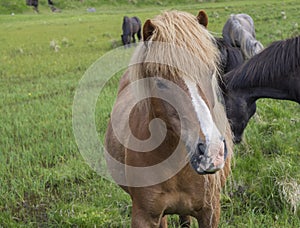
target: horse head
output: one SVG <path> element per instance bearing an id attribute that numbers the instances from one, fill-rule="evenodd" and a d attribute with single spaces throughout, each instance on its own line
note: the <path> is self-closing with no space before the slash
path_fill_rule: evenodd
<path id="1" fill-rule="evenodd" d="M 130 18 L 128 16 L 124 16 L 123 19 L 122 29 L 123 33 L 121 36 L 121 38 L 123 45 L 125 45 L 130 44 L 131 34 L 131 25 Z"/>
<path id="2" fill-rule="evenodd" d="M 233 139 L 234 143 L 240 143 L 242 140 L 243 133 L 251 117 L 255 114 L 256 110 L 256 104 L 255 100 L 250 98 L 244 91 L 240 91 L 238 90 L 236 91 L 225 91 L 224 94 L 224 98 L 226 105 L 226 111 L 229 121 L 233 135 Z"/>
<path id="3" fill-rule="evenodd" d="M 176 37 L 173 30 L 168 31 L 168 27 L 173 28 L 172 26 L 166 26 L 165 24 L 170 22 L 175 23 L 173 19 L 167 18 L 176 15 L 166 14 L 164 18 L 158 18 L 146 21 L 143 28 L 143 36 L 145 43 L 141 48 L 145 50 L 141 54 L 134 57 L 143 63 L 136 66 L 137 71 L 131 75 L 138 75 L 152 80 L 146 83 L 148 88 L 139 89 L 143 91 L 150 89 L 152 98 L 149 102 L 149 106 L 153 115 L 152 118 L 163 120 L 165 126 L 168 132 L 178 139 L 179 143 L 183 144 L 188 155 L 192 167 L 200 174 L 213 173 L 222 168 L 223 168 L 227 154 L 227 148 L 225 140 L 225 128 L 227 120 L 224 108 L 220 101 L 220 94 L 218 90 L 217 78 L 219 55 L 214 39 L 204 27 L 199 25 L 198 21 L 195 18 L 191 19 L 184 13 L 179 13 L 179 18 L 175 18 L 177 26 L 188 26 L 194 28 L 187 31 L 176 31 Z"/>

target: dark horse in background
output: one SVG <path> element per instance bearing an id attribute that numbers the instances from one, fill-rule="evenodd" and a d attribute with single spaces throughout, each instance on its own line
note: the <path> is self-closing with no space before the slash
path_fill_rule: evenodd
<path id="1" fill-rule="evenodd" d="M 139 18 L 137 17 L 132 17 L 124 16 L 123 20 L 122 29 L 123 33 L 121 36 L 122 41 L 123 45 L 130 45 L 131 41 L 131 37 L 133 39 L 133 43 L 137 42 L 136 41 L 135 36 L 136 33 L 139 41 L 141 40 L 141 22 Z"/>
<path id="2" fill-rule="evenodd" d="M 224 26 L 222 30 L 222 37 L 216 37 L 216 44 L 220 52 L 220 71 L 221 77 L 226 73 L 232 70 L 238 66 L 242 64 L 248 59 L 263 50 L 263 46 L 256 38 L 255 29 L 253 20 L 250 15 L 244 14 L 231 14 Z M 204 10 L 198 12 L 197 18 L 200 24 L 207 28 L 208 22 L 208 17 Z"/>
<path id="3" fill-rule="evenodd" d="M 226 22 L 223 28 L 222 33 L 223 39 L 226 43 L 231 44 L 232 47 L 239 47 L 242 52 L 245 59 L 248 59 L 257 54 L 262 50 L 263 50 L 263 46 L 256 38 L 254 23 L 253 19 L 247 14 L 231 14 L 229 18 Z"/>
<path id="4" fill-rule="evenodd" d="M 39 12 L 38 7 L 38 0 L 26 0 L 26 5 L 30 6 L 34 6 L 33 7 L 36 12 Z M 60 12 L 60 10 L 55 7 L 54 8 L 54 4 L 52 0 L 46 0 L 48 1 L 48 5 L 49 5 L 53 13 L 54 12 Z"/>
<path id="5" fill-rule="evenodd" d="M 256 55 L 240 66 L 223 76 L 223 84 L 221 84 L 225 99 L 227 115 L 231 123 L 231 127 L 234 134 L 234 142 L 239 143 L 242 139 L 242 134 L 247 125 L 247 124 L 256 111 L 256 101 L 261 98 L 270 98 L 294 101 L 300 103 L 300 36 L 292 38 L 274 42 L 260 53 Z"/>

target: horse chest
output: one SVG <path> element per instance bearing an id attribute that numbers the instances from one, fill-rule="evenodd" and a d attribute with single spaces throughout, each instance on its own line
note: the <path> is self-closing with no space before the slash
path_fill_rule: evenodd
<path id="1" fill-rule="evenodd" d="M 176 186 L 172 189 L 165 193 L 164 200 L 166 204 L 166 208 L 165 213 L 168 214 L 174 214 L 174 213 L 183 215 L 187 215 L 187 214 L 191 215 L 195 214 L 203 208 L 209 197 L 211 193 L 209 190 L 209 184 L 207 183 L 208 189 L 202 188 L 206 182 L 205 178 L 196 174 L 196 179 L 193 174 L 185 173 L 188 175 L 183 175 L 184 178 L 176 182 Z M 191 167 L 186 167 L 187 172 Z"/>
<path id="2" fill-rule="evenodd" d="M 165 214 L 170 214 L 189 215 L 193 215 L 195 214 L 203 208 L 204 204 L 204 202 L 202 196 L 196 196 L 196 194 L 181 193 L 176 197 L 172 197 L 174 198 L 170 200 L 166 206 Z"/>

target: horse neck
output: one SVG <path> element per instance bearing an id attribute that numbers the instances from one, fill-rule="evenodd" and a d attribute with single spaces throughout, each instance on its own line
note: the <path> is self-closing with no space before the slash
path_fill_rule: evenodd
<path id="1" fill-rule="evenodd" d="M 130 21 L 129 20 L 126 22 L 124 22 L 122 27 L 123 33 L 124 36 L 128 36 L 131 35 L 132 31 L 132 26 Z"/>
<path id="2" fill-rule="evenodd" d="M 249 71 L 245 70 L 234 70 L 225 76 L 225 88 L 227 85 L 226 91 L 235 95 L 254 102 L 258 99 L 263 98 L 268 98 L 294 101 L 300 103 L 300 89 L 299 91 L 300 83 L 300 68 L 294 72 L 287 72 L 283 74 L 279 74 L 272 78 L 268 75 L 277 73 L 273 71 L 271 72 L 265 72 L 262 70 L 256 71 L 252 74 L 256 76 L 251 78 L 251 68 Z M 242 77 L 243 74 L 247 74 L 247 77 Z M 259 67 L 254 65 L 253 69 L 254 68 Z"/>
<path id="3" fill-rule="evenodd" d="M 288 91 L 274 88 L 268 87 L 251 87 L 253 88 L 249 88 L 237 89 L 233 91 L 231 91 L 231 94 L 234 94 L 234 96 L 243 98 L 246 100 L 253 102 L 261 98 L 268 98 L 284 100 L 291 100 L 295 101 L 297 100 L 292 97 L 291 97 Z"/>
<path id="4" fill-rule="evenodd" d="M 288 88 L 276 88 L 271 86 L 267 87 L 261 87 L 257 87 L 245 88 L 241 89 L 237 89 L 233 90 L 230 92 L 231 96 L 243 98 L 245 100 L 249 103 L 253 103 L 262 98 L 268 98 L 282 100 L 287 100 L 294 101 L 300 103 L 300 99 L 299 95 L 291 93 Z"/>

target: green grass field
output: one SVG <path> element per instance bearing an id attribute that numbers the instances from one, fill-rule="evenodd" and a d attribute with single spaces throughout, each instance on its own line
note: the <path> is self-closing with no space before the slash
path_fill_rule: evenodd
<path id="1" fill-rule="evenodd" d="M 97 1 L 87 0 L 82 4 L 70 0 L 57 5 L 63 10 L 61 14 L 52 14 L 45 4 L 40 6 L 40 14 L 35 14 L 30 8 L 22 7 L 13 16 L 11 8 L 5 9 L 0 17 L 0 127 L 0 227 L 130 227 L 131 202 L 129 196 L 114 184 L 101 177 L 86 164 L 77 147 L 72 128 L 72 108 L 76 87 L 87 69 L 100 57 L 112 49 L 121 45 L 120 38 L 123 15 L 139 16 L 143 22 L 164 10 L 173 9 L 183 10 L 196 14 L 201 8 L 207 11 L 209 18 L 209 30 L 219 37 L 222 28 L 230 13 L 248 13 L 254 20 L 258 39 L 266 46 L 273 41 L 290 37 L 300 34 L 299 20 L 300 4 L 297 0 L 237 1 L 229 1 L 202 3 L 195 1 L 181 1 L 170 3 L 148 1 L 144 3 L 140 1 L 121 1 L 103 1 L 103 5 Z M 232 174 L 222 195 L 222 215 L 219 227 L 300 227 L 300 146 L 299 131 L 300 125 L 299 104 L 291 102 L 265 99 L 258 101 L 258 110 L 246 129 L 243 143 L 235 147 L 235 155 Z M 118 84 L 121 71 L 107 84 L 105 92 L 101 97 L 106 105 L 97 105 L 96 120 L 99 140 L 103 140 L 103 136 Z M 86 8 L 90 6 L 97 8 L 95 13 L 87 13 Z M 170 222 L 176 228 L 176 217 L 171 217 Z M 66 2 L 72 3 L 68 8 Z M 2 3 L 0 10 L 4 7 Z"/>

